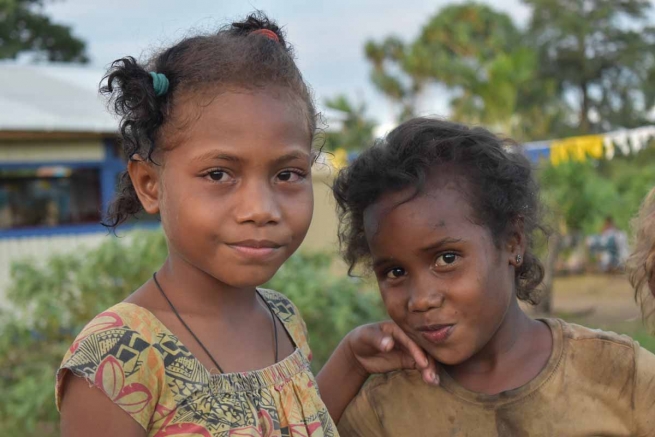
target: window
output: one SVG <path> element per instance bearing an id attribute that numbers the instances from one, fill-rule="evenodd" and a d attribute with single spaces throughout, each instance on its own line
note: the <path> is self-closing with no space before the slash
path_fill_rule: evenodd
<path id="1" fill-rule="evenodd" d="M 98 223 L 101 219 L 101 204 L 100 173 L 98 169 L 81 169 L 65 167 L 51 167 L 46 166 L 34 169 L 12 170 L 0 170 L 0 229 L 16 229 L 32 227 L 52 227 L 63 225 Z"/>

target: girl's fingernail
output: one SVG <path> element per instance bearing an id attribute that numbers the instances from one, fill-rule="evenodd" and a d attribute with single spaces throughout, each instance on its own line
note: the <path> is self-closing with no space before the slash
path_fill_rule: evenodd
<path id="1" fill-rule="evenodd" d="M 387 350 L 390 347 L 391 343 L 391 339 L 388 337 L 387 337 L 383 339 L 382 338 L 381 345 L 383 349 L 383 350 Z"/>

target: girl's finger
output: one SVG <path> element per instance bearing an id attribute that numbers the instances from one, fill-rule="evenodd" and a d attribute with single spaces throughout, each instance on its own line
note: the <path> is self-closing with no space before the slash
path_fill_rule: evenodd
<path id="1" fill-rule="evenodd" d="M 380 342 L 380 350 L 383 352 L 387 352 L 392 350 L 394 346 L 394 342 L 393 338 L 388 336 L 384 336 Z"/>
<path id="2" fill-rule="evenodd" d="M 434 385 L 439 385 L 440 380 L 438 374 L 436 362 L 433 357 L 428 355 L 428 366 L 421 371 L 424 382 Z"/>
<path id="3" fill-rule="evenodd" d="M 412 340 L 394 323 L 386 325 L 392 336 L 396 345 L 401 347 L 412 359 L 416 364 L 418 369 L 425 369 L 430 365 L 427 357 L 423 350 Z"/>
<path id="4" fill-rule="evenodd" d="M 381 352 L 388 352 L 392 350 L 396 344 L 392 335 L 382 330 L 378 324 L 371 324 L 367 325 L 364 325 L 358 328 L 355 342 L 356 346 L 355 350 L 361 353 L 368 354 L 374 351 Z"/>

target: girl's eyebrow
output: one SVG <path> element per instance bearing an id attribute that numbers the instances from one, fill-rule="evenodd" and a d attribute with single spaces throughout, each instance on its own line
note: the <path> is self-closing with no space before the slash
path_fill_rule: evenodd
<path id="1" fill-rule="evenodd" d="M 273 162 L 274 165 L 281 165 L 297 159 L 309 160 L 310 156 L 307 152 L 294 151 L 290 153 L 283 155 L 275 159 Z"/>
<path id="2" fill-rule="evenodd" d="M 457 243 L 462 241 L 462 239 L 458 239 L 447 237 L 418 250 L 421 252 L 429 252 L 440 249 L 444 246 L 451 244 Z M 391 264 L 397 262 L 395 258 L 390 256 L 391 257 L 386 257 L 375 259 L 373 263 L 373 269 L 377 269 L 387 264 Z"/>
<path id="3" fill-rule="evenodd" d="M 221 152 L 211 151 L 194 157 L 192 159 L 193 162 L 201 162 L 209 160 L 223 160 L 233 162 L 240 162 L 241 160 L 239 157 Z"/>
<path id="4" fill-rule="evenodd" d="M 446 245 L 451 244 L 457 243 L 462 241 L 462 239 L 458 239 L 447 237 L 446 237 L 434 243 L 424 247 L 419 250 L 422 252 L 429 252 L 440 249 L 441 248 Z"/>
<path id="5" fill-rule="evenodd" d="M 238 163 L 243 161 L 240 157 L 217 151 L 211 151 L 192 158 L 192 162 L 203 162 L 209 160 L 223 160 Z M 273 161 L 273 165 L 282 165 L 288 162 L 299 159 L 309 160 L 310 156 L 308 153 L 297 151 L 296 151 L 280 156 Z"/>
<path id="6" fill-rule="evenodd" d="M 387 264 L 391 264 L 397 261 L 392 257 L 383 257 L 385 258 L 380 258 L 375 260 L 373 264 L 373 269 L 377 269 Z"/>

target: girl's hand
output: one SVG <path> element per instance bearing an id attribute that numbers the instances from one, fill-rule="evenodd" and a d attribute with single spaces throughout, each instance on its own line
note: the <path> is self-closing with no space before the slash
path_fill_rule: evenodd
<path id="1" fill-rule="evenodd" d="M 360 370 L 363 376 L 375 373 L 382 373 L 402 369 L 415 369 L 420 370 L 424 381 L 429 384 L 438 385 L 439 379 L 436 369 L 436 364 L 433 358 L 429 356 L 415 343 L 392 321 L 387 321 L 360 326 L 350 332 L 345 338 L 347 346 L 356 368 Z"/>
<path id="2" fill-rule="evenodd" d="M 435 361 L 430 357 L 417 345 L 392 321 L 388 321 L 361 326 L 350 332 L 342 341 L 316 377 L 322 399 L 335 423 L 338 423 L 346 407 L 357 394 L 371 373 L 382 373 L 402 369 L 420 369 L 424 382 L 437 386 L 439 382 Z"/>

